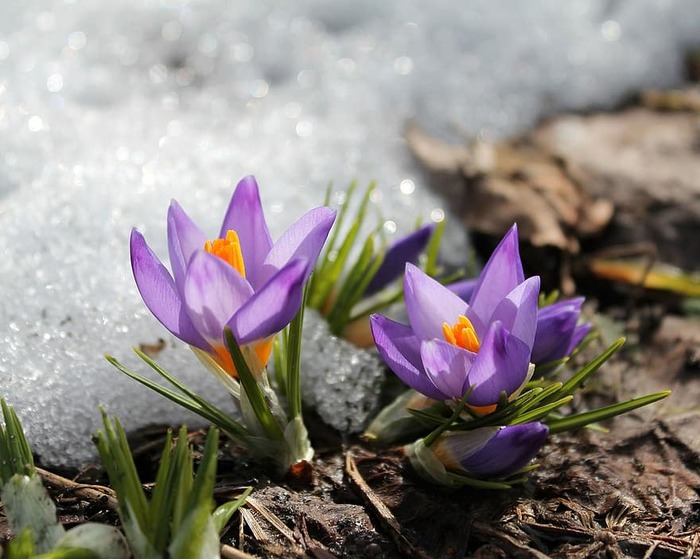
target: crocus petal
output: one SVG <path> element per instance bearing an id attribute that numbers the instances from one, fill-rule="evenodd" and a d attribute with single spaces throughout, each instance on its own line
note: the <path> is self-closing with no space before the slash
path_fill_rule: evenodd
<path id="1" fill-rule="evenodd" d="M 176 201 L 172 200 L 168 211 L 167 226 L 169 256 L 175 282 L 179 293 L 183 293 L 184 282 L 187 265 L 194 252 L 203 248 L 206 241 L 205 235 L 197 225 L 193 222 Z"/>
<path id="2" fill-rule="evenodd" d="M 404 273 L 406 262 L 415 263 L 421 254 L 425 249 L 435 229 L 435 224 L 428 224 L 403 237 L 389 247 L 386 252 L 383 260 L 377 271 L 367 287 L 365 291 L 365 295 L 371 295 L 381 290 Z"/>
<path id="3" fill-rule="evenodd" d="M 458 296 L 465 301 L 469 301 L 471 298 L 477 284 L 479 278 L 472 278 L 468 279 L 462 280 L 445 286 Z"/>
<path id="4" fill-rule="evenodd" d="M 199 332 L 214 345 L 220 346 L 223 338 L 223 329 L 231 318 L 253 294 L 253 290 L 249 283 L 232 267 L 221 259 L 202 250 L 196 252 L 192 257 L 188 266 L 184 286 L 184 294 L 188 315 Z"/>
<path id="5" fill-rule="evenodd" d="M 292 260 L 300 258 L 304 259 L 310 263 L 306 280 L 316 262 L 321 249 L 335 220 L 336 212 L 327 207 L 319 207 L 309 211 L 282 234 L 267 255 L 263 264 L 262 274 L 265 281 Z"/>
<path id="6" fill-rule="evenodd" d="M 223 221 L 220 238 L 225 238 L 227 231 L 234 230 L 238 235 L 246 271 L 246 276 L 255 290 L 259 289 L 264 281 L 262 274 L 262 264 L 273 244 L 264 216 L 257 183 L 252 175 L 242 179 L 238 184 L 232 197 Z"/>
<path id="7" fill-rule="evenodd" d="M 499 303 L 491 317 L 492 322 L 500 321 L 509 332 L 524 342 L 530 347 L 533 345 L 538 325 L 538 304 L 540 279 L 537 275 L 529 278 L 517 286 Z"/>
<path id="8" fill-rule="evenodd" d="M 537 331 L 533 347 L 532 361 L 536 364 L 550 363 L 568 356 L 582 340 L 590 330 L 590 323 L 578 324 L 584 297 L 579 297 L 557 302 L 540 309 L 537 322 Z"/>
<path id="9" fill-rule="evenodd" d="M 458 320 L 459 315 L 464 315 L 468 307 L 467 303 L 415 266 L 409 263 L 406 267 L 404 282 L 404 293 L 407 311 L 410 323 L 417 336 L 422 339 L 443 339 L 442 325 L 446 322 L 451 326 Z"/>
<path id="10" fill-rule="evenodd" d="M 188 316 L 173 279 L 165 267 L 159 260 L 147 244 L 141 233 L 133 228 L 130 239 L 131 264 L 135 280 L 140 293 L 146 305 L 156 318 L 173 334 L 187 343 L 198 348 L 208 351 L 211 347 L 198 332 Z"/>
<path id="11" fill-rule="evenodd" d="M 438 390 L 449 398 L 454 399 L 461 399 L 469 387 L 468 374 L 476 355 L 461 348 L 444 341 L 435 339 L 422 342 L 420 348 L 422 362 L 428 377 Z"/>
<path id="12" fill-rule="evenodd" d="M 496 436 L 500 430 L 500 427 L 495 426 L 493 427 L 485 427 L 463 432 L 447 432 L 439 437 L 435 443 L 431 446 L 431 449 L 440 462 L 448 469 L 453 470 L 458 470 L 463 469 L 462 462 L 467 459 L 473 456 L 486 446 L 492 438 Z"/>
<path id="13" fill-rule="evenodd" d="M 294 259 L 268 280 L 262 288 L 253 295 L 249 299 L 231 319 L 229 323 L 237 340 L 241 344 L 247 344 L 270 336 L 282 330 L 294 317 L 301 306 L 304 284 L 311 264 L 305 259 Z"/>
<path id="14" fill-rule="evenodd" d="M 383 359 L 389 367 L 405 384 L 428 397 L 437 400 L 444 400 L 448 397 L 436 388 L 424 371 L 420 354 L 420 341 L 409 327 L 377 314 L 373 314 L 370 318 L 370 324 L 375 343 Z"/>
<path id="15" fill-rule="evenodd" d="M 589 333 L 592 327 L 590 323 L 586 322 L 577 326 L 572 337 L 571 342 L 566 353 L 567 356 L 577 348 L 577 347 Z"/>
<path id="16" fill-rule="evenodd" d="M 517 226 L 513 225 L 494 251 L 482 271 L 469 303 L 474 315 L 470 317 L 479 331 L 491 322 L 491 316 L 497 305 L 518 285 L 524 281 L 524 275 L 519 252 Z"/>
<path id="17" fill-rule="evenodd" d="M 536 455 L 548 437 L 548 426 L 538 422 L 533 422 L 520 425 L 502 427 L 481 449 L 470 455 L 464 455 L 459 461 L 462 467 L 471 474 L 478 477 L 505 477 L 513 474 L 525 467 Z M 456 456 L 464 442 L 459 439 L 478 436 L 478 430 L 470 432 L 450 434 L 445 440 L 443 444 L 451 448 L 452 454 Z"/>
<path id="18" fill-rule="evenodd" d="M 475 406 L 489 406 L 497 403 L 502 392 L 511 395 L 521 387 L 527 376 L 531 351 L 529 346 L 518 338 L 510 334 L 501 322 L 494 322 L 489 329 L 469 373 L 469 384 L 475 388 L 468 399 L 468 403 Z"/>

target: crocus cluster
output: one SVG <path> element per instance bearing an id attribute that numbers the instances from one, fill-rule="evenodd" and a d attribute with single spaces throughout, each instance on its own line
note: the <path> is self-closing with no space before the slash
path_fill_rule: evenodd
<path id="1" fill-rule="evenodd" d="M 470 417 L 483 417 L 495 411 L 498 405 L 516 398 L 532 376 L 535 363 L 545 363 L 563 358 L 575 348 L 588 331 L 588 325 L 578 325 L 582 299 L 554 304 L 542 311 L 538 309 L 540 277 L 525 278 L 519 253 L 517 227 L 513 226 L 498 245 L 476 282 L 451 288 L 445 287 L 410 264 L 405 267 L 404 292 L 409 324 L 404 325 L 381 315 L 371 316 L 372 333 L 381 356 L 397 376 L 410 387 L 431 400 L 447 403 L 451 408 L 462 406 Z M 533 458 L 547 437 L 547 426 L 537 421 L 518 425 L 489 426 L 472 430 L 448 431 L 438 437 L 426 448 L 422 439 L 411 448 L 409 455 L 419 471 L 426 473 L 426 464 L 463 472 L 478 478 L 503 478 L 518 472 Z M 466 301 L 454 291 L 468 292 Z M 436 481 L 440 476 L 429 474 Z"/>

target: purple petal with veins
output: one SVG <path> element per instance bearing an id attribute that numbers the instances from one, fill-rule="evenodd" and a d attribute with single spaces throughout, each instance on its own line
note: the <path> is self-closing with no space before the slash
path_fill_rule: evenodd
<path id="1" fill-rule="evenodd" d="M 425 249 L 435 229 L 435 224 L 429 224 L 418 229 L 410 234 L 403 237 L 389 247 L 379 268 L 365 290 L 365 295 L 369 296 L 381 290 L 404 273 L 406 263 L 415 263 Z"/>
<path id="2" fill-rule="evenodd" d="M 189 318 L 172 277 L 147 244 L 141 233 L 133 229 L 131 235 L 130 242 L 131 264 L 135 280 L 140 293 L 146 305 L 156 318 L 173 334 L 187 343 L 206 351 L 210 350 L 210 345 L 199 333 Z"/>
<path id="3" fill-rule="evenodd" d="M 411 326 L 419 338 L 427 340 L 435 338 L 443 339 L 442 325 L 446 322 L 451 326 L 458 320 L 459 315 L 466 315 L 468 304 L 463 300 L 412 264 L 407 264 L 404 279 L 404 293 L 407 312 Z"/>
<path id="4" fill-rule="evenodd" d="M 168 212 L 167 225 L 168 247 L 171 266 L 176 285 L 179 293 L 183 293 L 185 274 L 188 263 L 195 251 L 203 249 L 206 241 L 205 235 L 197 225 L 193 222 L 176 201 L 172 200 Z"/>
<path id="5" fill-rule="evenodd" d="M 273 245 L 265 219 L 259 194 L 259 189 L 254 177 L 250 176 L 244 178 L 238 183 L 230 202 L 224 218 L 219 238 L 225 238 L 228 231 L 233 229 L 238 234 L 247 278 L 255 290 L 261 287 L 264 280 L 263 273 L 263 262 L 270 251 Z"/>
<path id="6" fill-rule="evenodd" d="M 508 331 L 531 347 L 535 338 L 538 322 L 538 303 L 540 284 L 540 279 L 537 275 L 529 278 L 514 288 L 497 306 L 491 317 L 492 322 L 500 321 Z"/>
<path id="7" fill-rule="evenodd" d="M 239 343 L 244 344 L 265 338 L 283 329 L 294 317 L 301 306 L 305 280 L 308 276 L 308 268 L 312 265 L 306 260 L 302 258 L 290 262 L 267 281 L 260 290 L 256 291 L 235 314 L 231 319 L 229 323 Z"/>
<path id="8" fill-rule="evenodd" d="M 492 254 L 481 273 L 479 279 L 469 302 L 472 313 L 470 317 L 477 327 L 477 331 L 481 330 L 492 321 L 491 316 L 499 303 L 517 286 L 525 280 L 519 253 L 517 226 L 514 225 L 503 238 Z"/>
<path id="9" fill-rule="evenodd" d="M 465 301 L 469 301 L 476 287 L 479 278 L 471 278 L 469 279 L 465 279 L 445 286 L 446 287 Z"/>
<path id="10" fill-rule="evenodd" d="M 537 324 L 537 331 L 533 347 L 532 361 L 537 364 L 543 364 L 553 362 L 568 356 L 578 345 L 590 330 L 590 323 L 578 324 L 584 297 L 579 297 L 569 300 L 560 301 L 540 309 Z"/>
<path id="11" fill-rule="evenodd" d="M 370 324 L 375 343 L 383 359 L 392 371 L 407 385 L 428 397 L 438 400 L 446 400 L 446 395 L 436 388 L 427 376 L 422 364 L 420 352 L 421 341 L 416 337 L 411 328 L 380 315 L 375 314 L 370 317 Z"/>
<path id="12" fill-rule="evenodd" d="M 221 259 L 202 250 L 197 252 L 192 256 L 187 271 L 184 287 L 185 302 L 188 314 L 198 331 L 212 344 L 219 343 L 223 338 L 223 330 L 231 318 L 253 294 L 253 290 L 249 283 L 231 266 Z"/>
<path id="13" fill-rule="evenodd" d="M 505 392 L 508 396 L 514 393 L 520 388 L 527 377 L 531 351 L 529 346 L 508 332 L 501 322 L 496 322 L 491 325 L 482 343 L 469 373 L 469 384 L 475 388 L 468 399 L 468 403 L 475 406 L 488 406 L 498 403 L 501 393 Z"/>
<path id="14" fill-rule="evenodd" d="M 469 473 L 475 476 L 485 478 L 496 478 L 510 476 L 525 467 L 536 455 L 548 437 L 548 427 L 540 422 L 533 422 L 520 425 L 502 427 L 478 450 L 470 454 L 460 455 L 460 448 L 467 446 L 467 441 L 459 440 L 479 437 L 478 430 L 470 432 L 451 434 L 439 443 Z"/>
<path id="15" fill-rule="evenodd" d="M 469 388 L 468 373 L 476 357 L 476 354 L 441 340 L 421 341 L 421 358 L 427 376 L 439 391 L 449 399 L 461 399 Z"/>
<path id="16" fill-rule="evenodd" d="M 335 219 L 336 212 L 326 207 L 319 207 L 309 211 L 282 234 L 266 256 L 262 268 L 262 278 L 266 281 L 293 259 L 304 258 L 310 263 L 306 280 L 311 272 Z"/>

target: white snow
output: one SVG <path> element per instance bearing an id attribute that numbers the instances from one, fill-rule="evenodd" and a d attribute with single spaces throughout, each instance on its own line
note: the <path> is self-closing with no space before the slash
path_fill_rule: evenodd
<path id="1" fill-rule="evenodd" d="M 167 334 L 143 306 L 130 275 L 127 241 L 131 226 L 138 226 L 159 255 L 166 256 L 165 215 L 170 198 L 176 198 L 206 230 L 216 233 L 233 185 L 243 175 L 256 174 L 274 237 L 309 207 L 319 204 L 329 180 L 340 191 L 353 179 L 378 182 L 377 211 L 404 233 L 420 218 L 450 210 L 429 190 L 407 151 L 401 132 L 409 118 L 433 132 L 451 138 L 497 137 L 523 130 L 541 117 L 563 110 L 611 107 L 644 86 L 672 86 L 681 80 L 684 49 L 699 37 L 700 3 L 690 0 L 491 2 L 483 0 L 305 1 L 32 1 L 6 0 L 0 11 L 0 336 L 0 394 L 16 407 L 36 451 L 49 463 L 80 464 L 94 457 L 89 435 L 99 426 L 99 402 L 131 429 L 151 423 L 193 422 L 192 417 L 113 370 L 101 356 L 108 352 L 145 371 L 131 353 L 130 346 L 166 338 L 168 347 L 157 357 L 166 367 L 225 407 L 231 404 L 186 348 Z"/>

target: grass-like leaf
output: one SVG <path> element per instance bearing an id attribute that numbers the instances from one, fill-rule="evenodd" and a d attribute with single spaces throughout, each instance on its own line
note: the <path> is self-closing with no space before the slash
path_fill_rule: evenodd
<path id="1" fill-rule="evenodd" d="M 329 274 L 331 267 L 335 266 L 336 259 L 332 258 L 331 256 L 335 250 L 337 240 L 343 226 L 344 221 L 350 205 L 348 202 L 352 197 L 357 187 L 357 182 L 353 181 L 349 186 L 346 195 L 344 203 L 340 205 L 333 227 L 325 245 L 325 249 L 321 261 L 317 266 L 317 273 L 310 279 L 309 288 L 312 296 L 308 303 L 313 308 L 320 309 L 325 300 L 324 295 L 327 290 L 332 289 L 331 278 Z M 331 185 L 329 185 L 326 191 L 324 205 L 329 206 L 331 195 Z"/>
<path id="2" fill-rule="evenodd" d="M 227 347 L 231 355 L 234 365 L 239 376 L 239 380 L 258 422 L 265 432 L 267 437 L 272 440 L 283 440 L 283 434 L 262 391 L 261 387 L 253 373 L 248 366 L 241 349 L 233 333 L 229 327 L 224 328 L 224 335 Z"/>
<path id="3" fill-rule="evenodd" d="M 32 535 L 30 529 L 24 529 L 12 540 L 7 545 L 5 558 L 9 559 L 35 559 L 36 557 Z"/>
<path id="4" fill-rule="evenodd" d="M 302 304 L 299 310 L 287 329 L 285 347 L 286 351 L 284 359 L 286 367 L 286 376 L 285 383 L 290 417 L 293 418 L 301 415 L 302 411 L 301 378 L 301 357 L 302 335 L 304 316 L 304 311 L 308 294 L 308 289 L 304 289 Z"/>
<path id="5" fill-rule="evenodd" d="M 426 260 L 424 270 L 426 274 L 432 277 L 438 276 L 440 272 L 437 262 L 439 254 L 440 245 L 444 234 L 445 222 L 447 221 L 443 220 L 438 222 L 426 248 Z"/>
<path id="6" fill-rule="evenodd" d="M 218 513 L 215 520 L 213 493 L 215 483 L 219 437 L 217 429 L 211 428 L 207 436 L 196 476 L 194 472 L 194 455 L 189 446 L 186 427 L 181 427 L 174 445 L 172 435 L 168 432 L 150 501 L 147 497 L 140 480 L 123 430 L 117 419 L 110 420 L 103 411 L 104 430 L 98 432 L 96 442 L 98 450 L 119 502 L 119 514 L 132 550 L 136 559 L 170 556 L 174 558 L 197 557 L 214 557 L 212 550 L 218 554 L 218 529 L 222 528 L 248 493 L 227 506 L 228 516 Z"/>
<path id="7" fill-rule="evenodd" d="M 148 555 L 149 549 L 153 549 L 153 542 L 148 539 L 153 537 L 158 530 L 150 529 L 149 504 L 139 478 L 137 470 L 123 429 L 117 418 L 113 422 L 109 420 L 104 410 L 101 410 L 103 421 L 104 431 L 98 431 L 95 442 L 103 464 L 108 475 L 112 486 L 118 498 L 120 518 L 133 552 L 136 557 Z M 143 541 L 136 534 L 143 534 L 147 540 Z"/>
<path id="8" fill-rule="evenodd" d="M 428 447 L 435 442 L 440 435 L 451 427 L 458 419 L 465 408 L 467 400 L 473 391 L 473 386 L 465 394 L 455 407 L 451 416 L 443 424 L 439 426 L 424 438 L 424 445 Z"/>
<path id="9" fill-rule="evenodd" d="M 532 410 L 525 413 L 518 414 L 509 424 L 514 425 L 522 424 L 535 421 L 546 418 L 551 412 L 569 403 L 573 398 L 572 394 L 555 401 Z"/>
<path id="10" fill-rule="evenodd" d="M 374 297 L 366 303 L 362 302 L 358 303 L 357 307 L 352 309 L 352 312 L 348 320 L 348 324 L 364 316 L 368 316 L 402 300 L 403 296 L 403 287 L 401 286 L 393 289 L 394 290 L 386 289 L 386 294 L 382 293 L 378 297 Z"/>
<path id="11" fill-rule="evenodd" d="M 447 475 L 454 484 L 460 486 L 465 486 L 478 489 L 495 490 L 507 490 L 512 488 L 514 484 L 513 482 L 484 480 L 453 472 L 448 472 Z M 525 480 L 518 480 L 518 483 L 521 483 Z"/>
<path id="12" fill-rule="evenodd" d="M 327 320 L 333 333 L 339 334 L 348 322 L 353 308 L 362 297 L 367 287 L 383 262 L 383 255 L 375 253 L 374 246 L 374 232 L 366 239 L 359 257 L 348 273 L 327 316 Z"/>
<path id="13" fill-rule="evenodd" d="M 449 416 L 445 414 L 442 414 L 437 411 L 431 411 L 408 408 L 407 412 L 427 425 L 437 427 L 449 420 Z"/>
<path id="14" fill-rule="evenodd" d="M 345 201 L 338 211 L 333 229 L 326 244 L 326 248 L 310 284 L 309 306 L 322 312 L 327 305 L 335 287 L 345 267 L 346 262 L 354 245 L 365 217 L 368 204 L 376 183 L 371 183 L 366 190 L 361 201 L 352 224 L 340 244 L 339 248 L 336 248 L 350 206 L 350 202 L 357 187 L 357 182 L 352 182 L 348 189 Z"/>
<path id="15" fill-rule="evenodd" d="M 287 378 L 288 374 L 287 355 L 287 351 L 289 331 L 289 326 L 276 336 L 273 342 L 272 359 L 277 391 L 283 396 L 287 396 Z"/>
<path id="16" fill-rule="evenodd" d="M 13 408 L 6 403 L 4 399 L 0 398 L 0 405 L 5 426 L 0 425 L 0 457 L 0 486 L 4 485 L 14 474 L 27 475 L 34 475 L 35 471 L 32 453 L 20 422 Z"/>
<path id="17" fill-rule="evenodd" d="M 241 495 L 236 499 L 223 504 L 216 508 L 213 514 L 214 523 L 217 533 L 221 533 L 234 513 L 243 505 L 252 491 L 252 487 L 246 487 Z"/>
<path id="18" fill-rule="evenodd" d="M 587 412 L 573 415 L 559 419 L 552 420 L 547 422 L 551 434 L 558 433 L 579 428 L 623 414 L 653 403 L 668 397 L 672 391 L 663 391 L 650 394 L 623 402 L 604 407 Z"/>
<path id="19" fill-rule="evenodd" d="M 128 369 L 112 356 L 107 355 L 106 359 L 120 371 L 134 380 L 147 387 L 175 403 L 197 414 L 218 427 L 234 438 L 244 443 L 249 434 L 247 428 L 233 419 L 227 414 L 190 389 L 160 366 L 149 357 L 136 348 L 135 353 L 166 381 L 177 389 L 179 393 L 159 384 L 144 376 Z"/>
<path id="20" fill-rule="evenodd" d="M 558 290 L 554 290 L 549 293 L 540 292 L 538 299 L 538 304 L 539 308 L 545 307 L 557 302 L 560 296 L 560 292 Z"/>
<path id="21" fill-rule="evenodd" d="M 620 338 L 610 346 L 601 354 L 587 364 L 562 385 L 561 389 L 551 397 L 557 399 L 572 394 L 616 352 L 625 344 L 625 338 Z"/>
<path id="22" fill-rule="evenodd" d="M 209 508 L 205 503 L 186 511 L 187 515 L 179 525 L 179 529 L 173 534 L 173 539 L 168 548 L 167 557 L 171 559 L 219 559 L 220 542 L 212 518 Z"/>

